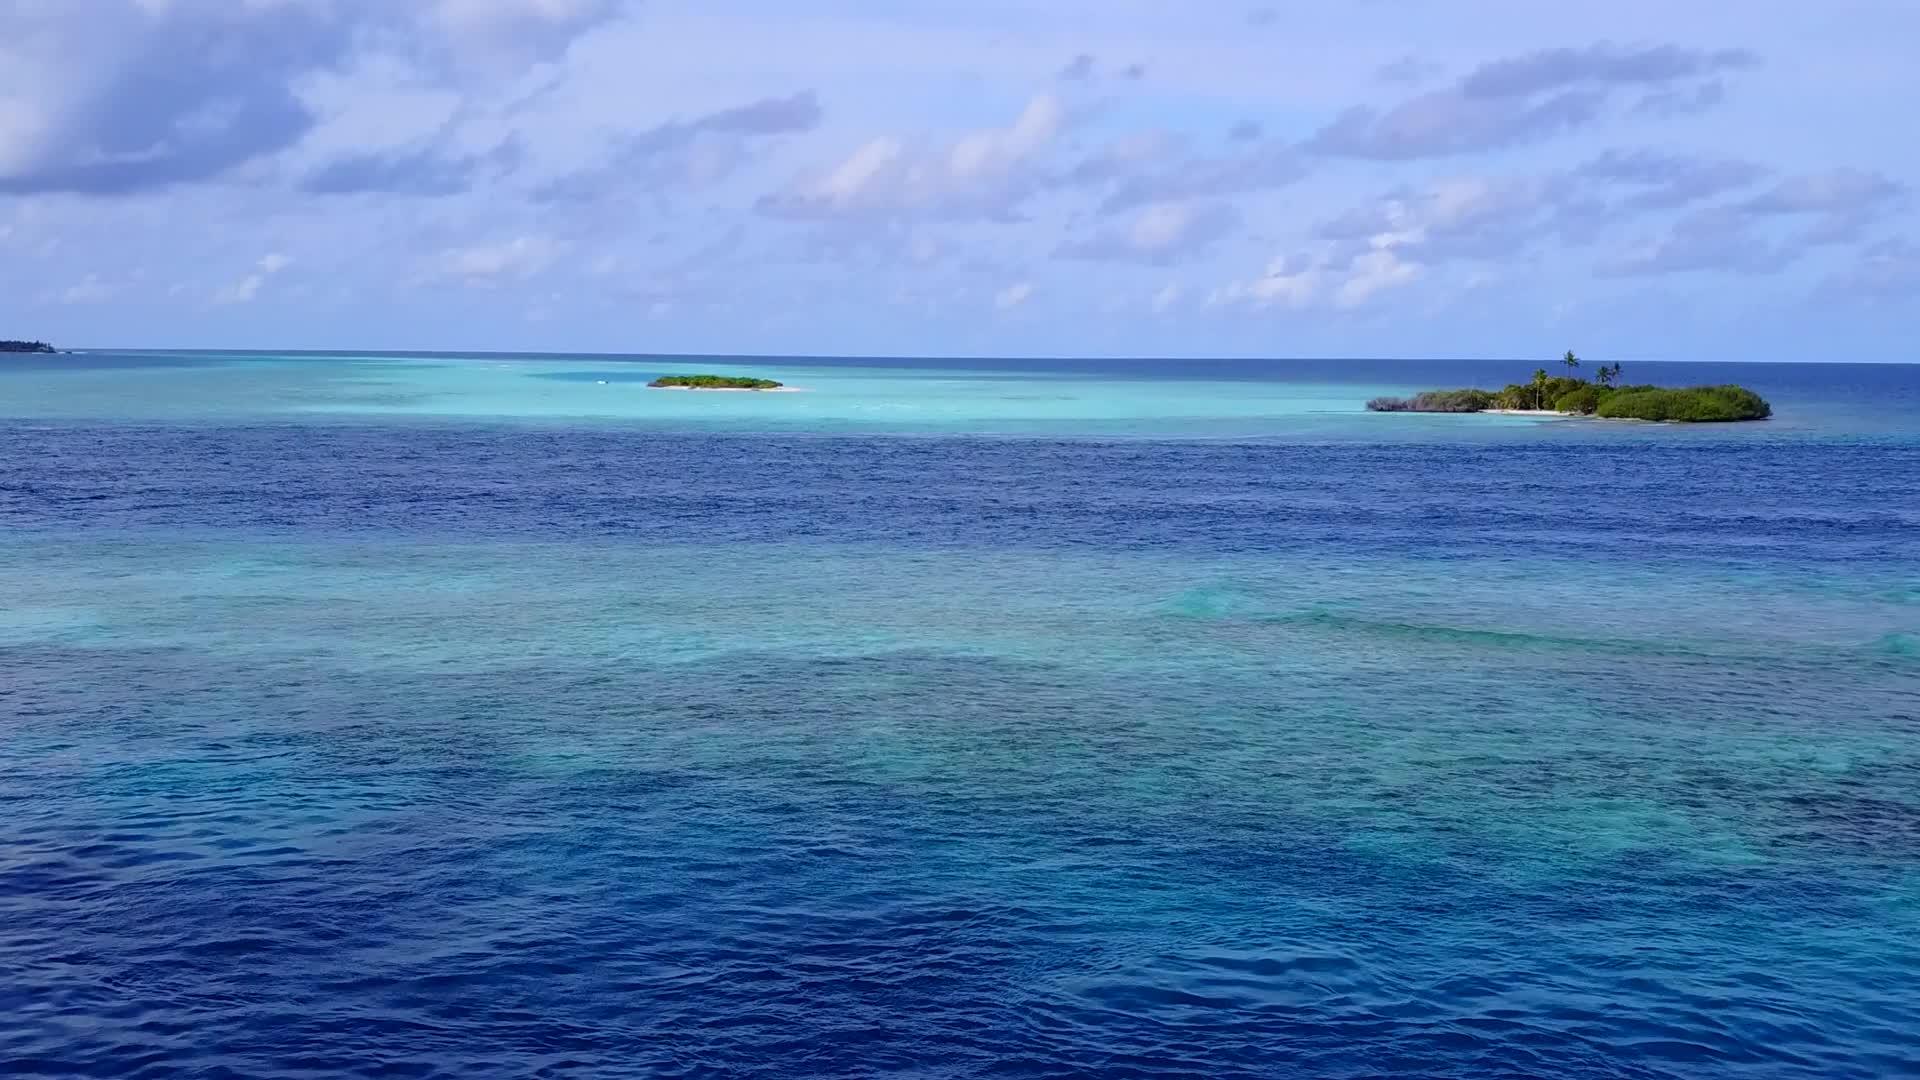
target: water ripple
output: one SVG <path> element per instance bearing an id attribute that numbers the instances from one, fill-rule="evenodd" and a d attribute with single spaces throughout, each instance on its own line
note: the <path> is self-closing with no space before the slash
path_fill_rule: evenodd
<path id="1" fill-rule="evenodd" d="M 169 427 L 51 425 L 0 436 L 0 849 L 0 1067 L 19 1076 L 179 1077 L 856 1076 L 1857 1078 L 1920 1075 L 1920 672 L 1912 662 L 1915 469 L 1911 444 L 1799 441 L 1392 446 L 699 437 L 469 426 Z M 716 478 L 772 474 L 783 483 L 743 492 Z"/>

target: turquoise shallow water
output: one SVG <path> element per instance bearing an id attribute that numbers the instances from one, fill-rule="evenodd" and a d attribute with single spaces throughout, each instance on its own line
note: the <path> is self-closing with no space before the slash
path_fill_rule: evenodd
<path id="1" fill-rule="evenodd" d="M 33 1075 L 1892 1076 L 1920 1070 L 1920 441 L 1887 406 L 1917 392 L 1913 369 L 1776 370 L 1777 423 L 1721 429 L 1364 415 L 1364 392 L 1459 381 L 1470 372 L 1359 364 L 1359 374 L 1022 370 L 768 362 L 808 395 L 648 395 L 597 413 L 598 378 L 657 362 L 530 357 L 481 374 L 455 361 L 103 357 L 92 370 L 0 374 L 11 422 L 0 436 L 0 965 L 0 1060 Z M 973 386 L 907 420 L 866 415 L 928 383 Z M 1067 383 L 1072 407 L 1002 400 L 1033 383 Z"/>
<path id="2" fill-rule="evenodd" d="M 705 431 L 1042 436 L 1405 440 L 1510 439 L 1538 431 L 1540 421 L 1516 417 L 1367 416 L 1362 406 L 1369 397 L 1458 384 L 1498 387 L 1528 377 L 1529 362 L 1318 360 L 1287 361 L 883 360 L 410 354 L 91 353 L 10 360 L 0 381 L 0 415 L 22 418 L 150 419 L 180 422 L 393 420 L 618 425 Z M 1737 380 L 1756 388 L 1776 404 L 1776 419 L 1763 427 L 1717 430 L 1716 438 L 1896 434 L 1920 432 L 1920 394 L 1906 366 L 1646 363 L 1634 365 L 1633 378 L 1681 385 Z M 659 374 L 715 371 L 780 379 L 799 392 L 775 394 L 661 392 L 644 385 Z M 1634 426 L 1582 424 L 1584 436 L 1630 441 L 1642 437 Z"/>

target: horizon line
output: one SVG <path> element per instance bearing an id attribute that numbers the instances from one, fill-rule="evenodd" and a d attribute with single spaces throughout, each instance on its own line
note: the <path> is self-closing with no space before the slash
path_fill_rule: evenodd
<path id="1" fill-rule="evenodd" d="M 920 353 L 816 353 L 636 352 L 430 348 L 258 348 L 84 346 L 58 349 L 59 353 L 156 353 L 278 355 L 349 355 L 372 356 L 415 355 L 461 357 L 584 357 L 659 360 L 799 361 L 808 360 L 894 361 L 1053 361 L 1062 360 L 1172 363 L 1226 361 L 1286 363 L 1308 361 L 1419 362 L 1560 363 L 1560 358 L 1462 355 L 1427 356 L 1301 355 L 1277 356 L 1221 355 L 1024 354 L 968 355 Z M 1850 366 L 1916 366 L 1920 360 L 1888 360 L 1662 359 L 1610 357 L 1621 362 L 1659 364 L 1724 364 Z"/>

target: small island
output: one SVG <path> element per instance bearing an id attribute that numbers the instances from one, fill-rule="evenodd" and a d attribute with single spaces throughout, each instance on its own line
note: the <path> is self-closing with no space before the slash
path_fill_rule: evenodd
<path id="1" fill-rule="evenodd" d="M 648 387 L 658 389 L 766 391 L 783 389 L 783 383 L 767 379 L 706 374 L 662 376 L 648 383 Z"/>
<path id="2" fill-rule="evenodd" d="M 1366 402 L 1369 412 L 1471 413 L 1486 412 L 1572 416 L 1668 422 L 1730 422 L 1768 419 L 1771 415 L 1771 405 L 1753 391 L 1734 385 L 1667 388 L 1651 385 L 1626 385 L 1621 382 L 1622 367 L 1619 363 L 1598 368 L 1593 382 L 1574 376 L 1582 361 L 1571 350 L 1560 360 L 1570 374 L 1551 377 L 1545 368 L 1537 370 L 1529 383 L 1510 385 L 1498 392 L 1473 388 L 1422 392 L 1409 398 L 1381 397 Z"/>
<path id="3" fill-rule="evenodd" d="M 0 340 L 0 353 L 19 353 L 52 354 L 58 351 L 48 343 L 37 341 L 11 340 Z"/>

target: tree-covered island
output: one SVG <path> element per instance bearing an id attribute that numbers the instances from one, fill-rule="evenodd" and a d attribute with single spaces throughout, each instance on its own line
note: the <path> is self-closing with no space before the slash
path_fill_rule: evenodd
<path id="1" fill-rule="evenodd" d="M 647 385 L 652 388 L 702 390 L 750 390 L 759 391 L 782 389 L 783 383 L 767 379 L 705 374 L 693 375 L 673 375 L 658 377 Z"/>
<path id="2" fill-rule="evenodd" d="M 1368 411 L 1460 413 L 1491 411 L 1542 412 L 1575 416 L 1681 422 L 1728 422 L 1766 419 L 1771 416 L 1771 405 L 1752 391 L 1734 384 L 1680 388 L 1623 384 L 1621 364 L 1597 367 L 1593 381 L 1576 377 L 1582 361 L 1570 350 L 1560 361 L 1569 374 L 1554 376 L 1542 367 L 1528 383 L 1512 384 L 1497 392 L 1471 388 L 1422 392 L 1409 398 L 1381 397 L 1366 402 Z"/>
<path id="3" fill-rule="evenodd" d="M 58 351 L 48 343 L 37 341 L 11 340 L 0 340 L 0 353 L 23 353 L 51 354 Z"/>

